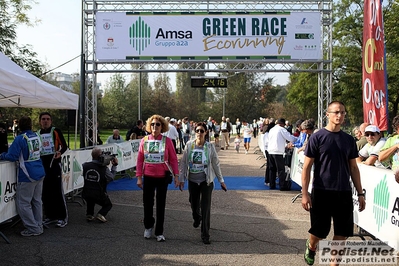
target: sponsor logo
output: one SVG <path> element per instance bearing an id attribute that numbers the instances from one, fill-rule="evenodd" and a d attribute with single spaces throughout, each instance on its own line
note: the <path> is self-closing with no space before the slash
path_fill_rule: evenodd
<path id="1" fill-rule="evenodd" d="M 317 49 L 317 45 L 304 45 L 304 50 L 316 50 Z"/>
<path id="2" fill-rule="evenodd" d="M 129 28 L 129 31 L 130 45 L 137 51 L 139 55 L 150 45 L 151 29 L 145 22 L 142 18 L 143 17 L 139 17 Z"/>
<path id="3" fill-rule="evenodd" d="M 107 46 L 114 46 L 114 39 L 112 38 L 108 38 L 107 41 Z"/>
<path id="4" fill-rule="evenodd" d="M 111 24 L 107 22 L 106 21 L 103 25 L 103 27 L 105 30 L 109 30 L 111 28 Z"/>
<path id="5" fill-rule="evenodd" d="M 305 48 L 301 45 L 295 45 L 294 48 L 294 50 L 302 50 Z"/>
<path id="6" fill-rule="evenodd" d="M 296 25 L 296 29 L 312 29 L 313 26 L 309 24 L 306 17 L 304 19 L 303 17 L 299 25 Z"/>
<path id="7" fill-rule="evenodd" d="M 388 207 L 390 195 L 386 179 L 386 174 L 384 177 L 378 184 L 374 189 L 373 210 L 373 215 L 379 231 L 382 226 L 388 219 Z"/>

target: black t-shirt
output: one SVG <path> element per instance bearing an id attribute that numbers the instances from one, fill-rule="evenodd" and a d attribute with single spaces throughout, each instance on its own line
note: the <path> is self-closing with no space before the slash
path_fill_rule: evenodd
<path id="1" fill-rule="evenodd" d="M 349 160 L 357 158 L 358 154 L 356 144 L 352 136 L 342 131 L 336 132 L 331 132 L 324 128 L 311 135 L 309 139 L 304 153 L 306 157 L 314 158 L 314 169 L 313 188 L 326 190 L 343 191 L 351 191 L 350 180 L 350 173 Z"/>
<path id="2" fill-rule="evenodd" d="M 139 126 L 135 126 L 132 131 L 132 133 L 135 133 L 137 137 L 144 136 L 146 135 L 146 132 L 138 127 Z M 129 137 L 130 139 L 130 136 Z"/>

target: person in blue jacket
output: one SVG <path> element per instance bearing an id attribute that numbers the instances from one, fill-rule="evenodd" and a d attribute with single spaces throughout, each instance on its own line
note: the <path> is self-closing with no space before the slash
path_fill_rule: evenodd
<path id="1" fill-rule="evenodd" d="M 26 229 L 21 232 L 21 236 L 35 236 L 43 234 L 42 215 L 42 194 L 43 180 L 45 175 L 45 171 L 40 158 L 40 152 L 42 147 L 40 138 L 36 133 L 32 131 L 32 121 L 30 117 L 22 117 L 19 121 L 19 126 L 21 131 L 20 135 L 16 136 L 8 151 L 0 154 L 0 159 L 14 162 L 18 161 L 18 177 L 16 196 L 17 211 Z"/>

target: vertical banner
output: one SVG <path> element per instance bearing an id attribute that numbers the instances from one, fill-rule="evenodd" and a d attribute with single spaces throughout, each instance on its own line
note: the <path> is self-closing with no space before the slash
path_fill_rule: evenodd
<path id="1" fill-rule="evenodd" d="M 362 64 L 363 74 L 363 109 L 364 121 L 378 126 L 382 130 L 388 130 L 388 101 L 387 80 L 385 55 L 384 34 L 382 7 L 382 0 L 364 0 L 364 18 L 363 41 L 363 60 Z"/>

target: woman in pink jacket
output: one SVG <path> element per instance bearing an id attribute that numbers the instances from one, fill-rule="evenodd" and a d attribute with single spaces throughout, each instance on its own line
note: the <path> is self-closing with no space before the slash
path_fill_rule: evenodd
<path id="1" fill-rule="evenodd" d="M 161 134 L 168 131 L 169 127 L 169 123 L 160 115 L 153 115 L 146 121 L 146 131 L 151 134 L 144 137 L 141 141 L 139 149 L 136 168 L 137 184 L 143 190 L 144 212 L 144 225 L 145 227 L 144 236 L 147 240 L 151 238 L 153 229 L 155 223 L 155 235 L 158 242 L 162 242 L 166 240 L 163 234 L 166 198 L 168 185 L 172 182 L 174 176 L 175 185 L 178 184 L 178 162 L 174 146 L 171 139 Z M 156 223 L 153 215 L 154 197 L 156 198 Z"/>

